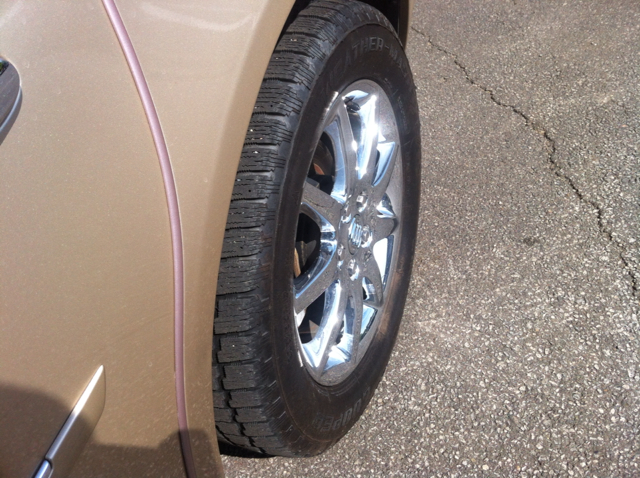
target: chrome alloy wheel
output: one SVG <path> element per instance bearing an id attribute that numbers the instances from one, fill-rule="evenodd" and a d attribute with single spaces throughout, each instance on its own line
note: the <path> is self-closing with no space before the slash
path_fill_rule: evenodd
<path id="1" fill-rule="evenodd" d="M 295 325 L 298 332 L 298 354 L 301 362 L 317 382 L 323 385 L 335 385 L 346 379 L 365 355 L 377 331 L 386 303 L 385 291 L 390 274 L 394 271 L 402 223 L 400 215 L 402 196 L 401 157 L 398 128 L 390 101 L 380 86 L 370 80 L 361 80 L 352 84 L 334 98 L 325 115 L 322 131 L 303 190 L 295 246 L 293 291 Z"/>

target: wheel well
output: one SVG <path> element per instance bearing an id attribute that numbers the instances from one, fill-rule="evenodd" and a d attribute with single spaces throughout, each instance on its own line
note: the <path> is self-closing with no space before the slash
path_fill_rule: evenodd
<path id="1" fill-rule="evenodd" d="M 410 0 L 359 0 L 379 10 L 389 21 L 396 31 L 400 39 L 403 46 L 406 46 L 406 42 L 409 26 Z M 280 37 L 291 23 L 295 20 L 300 11 L 307 7 L 313 0 L 296 0 L 282 30 Z"/>

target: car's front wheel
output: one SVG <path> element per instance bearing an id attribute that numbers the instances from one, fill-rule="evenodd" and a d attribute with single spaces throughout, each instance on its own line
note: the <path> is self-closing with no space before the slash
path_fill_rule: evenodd
<path id="1" fill-rule="evenodd" d="M 419 120 L 411 72 L 395 32 L 379 11 L 356 1 L 320 1 L 302 11 L 278 43 L 262 85 L 248 131 L 232 197 L 221 264 L 216 311 L 213 361 L 215 416 L 221 440 L 255 451 L 271 454 L 305 456 L 320 453 L 344 435 L 363 412 L 384 372 L 396 337 L 408 288 L 417 226 L 420 173 Z"/>

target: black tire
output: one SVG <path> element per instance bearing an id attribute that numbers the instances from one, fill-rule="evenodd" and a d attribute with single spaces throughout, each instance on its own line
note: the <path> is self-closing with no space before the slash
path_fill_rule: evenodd
<path id="1" fill-rule="evenodd" d="M 420 130 L 415 88 L 405 54 L 393 28 L 380 12 L 358 1 L 317 1 L 302 11 L 281 38 L 271 59 L 251 118 L 232 196 L 220 268 L 214 328 L 213 377 L 215 416 L 220 441 L 260 453 L 289 456 L 310 456 L 320 453 L 340 439 L 362 414 L 382 376 L 395 341 L 409 284 L 418 219 L 420 179 Z M 335 385 L 322 385 L 311 377 L 296 355 L 292 300 L 293 260 L 291 246 L 294 242 L 303 187 L 319 137 L 318 129 L 333 93 L 360 79 L 369 79 L 382 87 L 391 102 L 398 128 L 402 155 L 402 231 L 396 268 L 384 289 L 389 301 L 370 347 L 349 378 Z"/>

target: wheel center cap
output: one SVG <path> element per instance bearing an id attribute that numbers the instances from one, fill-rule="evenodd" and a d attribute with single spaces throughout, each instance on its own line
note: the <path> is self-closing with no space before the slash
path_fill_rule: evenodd
<path id="1" fill-rule="evenodd" d="M 362 223 L 362 218 L 358 215 L 353 218 L 353 219 L 350 225 L 348 239 L 350 254 L 354 254 L 358 248 L 367 247 L 371 240 L 371 232 L 370 227 Z"/>

